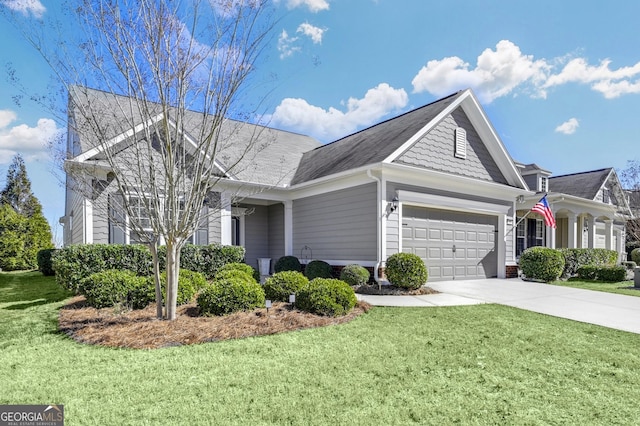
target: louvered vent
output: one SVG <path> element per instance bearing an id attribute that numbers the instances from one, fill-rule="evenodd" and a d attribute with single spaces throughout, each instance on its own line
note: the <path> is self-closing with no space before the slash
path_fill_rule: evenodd
<path id="1" fill-rule="evenodd" d="M 459 127 L 455 129 L 455 149 L 454 156 L 462 159 L 466 159 L 467 142 L 466 131 L 465 129 Z"/>

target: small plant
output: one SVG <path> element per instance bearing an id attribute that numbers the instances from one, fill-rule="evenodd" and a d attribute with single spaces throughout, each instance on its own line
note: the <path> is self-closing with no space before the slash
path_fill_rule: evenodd
<path id="1" fill-rule="evenodd" d="M 145 277 L 139 277 L 132 272 L 127 270 L 108 270 L 95 273 L 80 281 L 79 288 L 80 294 L 84 295 L 89 305 L 96 308 L 100 308 L 111 307 L 115 305 L 126 301 L 128 293 L 135 288 L 142 286 L 146 279 Z"/>
<path id="2" fill-rule="evenodd" d="M 259 271 L 247 264 L 238 262 L 234 262 L 225 265 L 220 268 L 216 274 L 216 276 L 223 271 L 234 270 L 238 270 L 244 272 L 255 279 L 256 283 L 260 281 Z"/>
<path id="3" fill-rule="evenodd" d="M 215 280 L 204 288 L 198 296 L 197 301 L 201 314 L 206 315 L 224 315 L 239 311 L 244 311 L 251 310 L 265 305 L 265 294 L 261 286 L 257 283 L 238 278 L 223 278 Z"/>
<path id="4" fill-rule="evenodd" d="M 545 282 L 551 282 L 557 280 L 562 273 L 565 267 L 565 258 L 559 250 L 543 247 L 531 247 L 523 252 L 520 258 L 520 266 L 525 277 L 530 279 L 539 280 Z"/>
<path id="5" fill-rule="evenodd" d="M 281 271 L 266 279 L 263 287 L 265 292 L 265 297 L 270 300 L 288 302 L 290 295 L 296 293 L 310 281 L 301 273 L 296 271 Z"/>
<path id="6" fill-rule="evenodd" d="M 360 265 L 356 264 L 349 264 L 344 267 L 341 271 L 340 276 L 340 280 L 344 281 L 351 286 L 358 286 L 366 284 L 370 278 L 370 274 L 368 270 Z"/>
<path id="7" fill-rule="evenodd" d="M 397 287 L 408 289 L 418 289 L 427 282 L 428 276 L 428 271 L 422 259 L 418 256 L 414 254 L 401 252 L 394 254 L 387 259 L 385 271 L 387 277 L 390 283 Z"/>
<path id="8" fill-rule="evenodd" d="M 43 249 L 37 252 L 37 259 L 38 269 L 43 275 L 48 276 L 54 276 L 55 272 L 53 268 L 52 256 L 56 249 Z"/>
<path id="9" fill-rule="evenodd" d="M 284 256 L 279 258 L 276 262 L 274 266 L 274 273 L 285 271 L 295 271 L 299 272 L 302 271 L 302 267 L 298 258 L 294 256 Z"/>
<path id="10" fill-rule="evenodd" d="M 310 280 L 317 278 L 333 278 L 333 268 L 326 262 L 319 260 L 313 260 L 306 266 L 304 275 Z"/>
<path id="11" fill-rule="evenodd" d="M 296 295 L 296 300 L 295 305 L 298 309 L 319 315 L 332 316 L 339 316 L 348 313 L 355 305 L 357 301 L 354 291 L 348 284 L 343 281 L 335 279 L 316 278 L 300 289 Z"/>

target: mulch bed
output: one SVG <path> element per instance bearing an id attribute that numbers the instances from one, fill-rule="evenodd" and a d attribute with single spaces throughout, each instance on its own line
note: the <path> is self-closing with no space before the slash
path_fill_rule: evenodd
<path id="1" fill-rule="evenodd" d="M 359 302 L 349 314 L 339 317 L 325 317 L 295 310 L 289 303 L 274 302 L 268 313 L 266 309 L 259 309 L 249 312 L 240 312 L 220 317 L 201 317 L 195 303 L 178 307 L 178 318 L 173 321 L 156 320 L 156 306 L 150 306 L 145 309 L 132 311 L 127 310 L 119 311 L 114 308 L 97 309 L 87 306 L 83 296 L 77 296 L 61 308 L 59 316 L 59 330 L 81 343 L 123 348 L 150 349 L 186 345 L 257 336 L 345 323 L 368 311 L 371 306 L 364 302 Z"/>
<path id="2" fill-rule="evenodd" d="M 413 290 L 409 290 L 392 286 L 387 285 L 379 286 L 377 284 L 373 285 L 366 284 L 355 288 L 356 293 L 371 295 L 415 295 L 438 294 L 439 292 L 427 286 L 423 286 L 417 289 Z"/>

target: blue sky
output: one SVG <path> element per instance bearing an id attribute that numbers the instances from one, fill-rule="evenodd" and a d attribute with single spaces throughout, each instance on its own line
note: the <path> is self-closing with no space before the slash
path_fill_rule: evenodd
<path id="1" fill-rule="evenodd" d="M 526 163 L 534 162 L 558 175 L 607 167 L 624 168 L 627 160 L 640 159 L 638 139 L 640 132 L 640 31 L 636 31 L 640 3 L 616 0 L 585 6 L 583 1 L 539 0 L 535 2 L 455 0 L 280 0 L 274 2 L 279 19 L 271 41 L 256 71 L 258 81 L 275 80 L 264 108 L 272 126 L 310 135 L 326 143 L 469 86 L 474 90 L 501 139 L 514 159 Z M 7 81 L 6 64 L 11 63 L 28 87 L 45 90 L 49 81 L 46 65 L 13 28 L 0 18 L 0 183 L 3 187 L 7 166 L 14 152 L 21 152 L 25 158 L 35 194 L 43 204 L 45 214 L 56 230 L 57 219 L 64 214 L 64 189 L 51 171 L 55 166 L 43 143 L 50 134 L 63 129 L 63 123 L 56 123 L 47 111 L 26 100 L 19 107 L 11 100 L 17 89 Z M 21 0 L 0 0 L 1 7 L 18 9 L 34 20 L 45 20 L 57 1 Z"/>

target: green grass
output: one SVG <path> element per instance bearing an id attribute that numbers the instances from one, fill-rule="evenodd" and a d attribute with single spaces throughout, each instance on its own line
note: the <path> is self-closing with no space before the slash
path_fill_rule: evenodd
<path id="1" fill-rule="evenodd" d="M 484 305 L 444 308 L 377 308 L 348 324 L 271 336 L 149 351 L 101 348 L 78 344 L 56 331 L 57 312 L 67 294 L 57 289 L 53 279 L 33 274 L 0 274 L 0 404 L 64 404 L 67 425 L 327 424 L 559 424 L 631 424 L 640 418 L 640 335 L 550 317 L 497 305 Z"/>
<path id="2" fill-rule="evenodd" d="M 571 278 L 566 281 L 559 280 L 550 284 L 561 286 L 585 289 L 590 290 L 606 292 L 627 295 L 640 297 L 640 289 L 634 288 L 633 281 L 612 282 L 594 281 L 583 281 L 575 278 Z"/>

